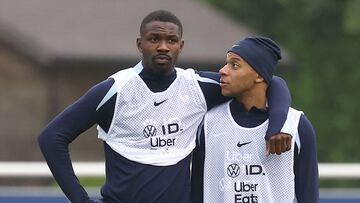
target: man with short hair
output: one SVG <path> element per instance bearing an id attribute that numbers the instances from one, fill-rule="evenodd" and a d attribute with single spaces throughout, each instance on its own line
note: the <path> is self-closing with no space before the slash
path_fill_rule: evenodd
<path id="1" fill-rule="evenodd" d="M 168 11 L 160 10 L 151 13 L 144 18 L 140 27 L 140 36 L 136 41 L 138 49 L 142 56 L 142 60 L 132 68 L 122 70 L 111 76 L 106 80 L 94 86 L 77 101 L 62 112 L 46 127 L 39 137 L 38 141 L 45 158 L 57 182 L 70 201 L 74 203 L 79 203 L 100 201 L 108 203 L 120 203 L 177 202 L 186 203 L 190 202 L 190 169 L 191 153 L 195 145 L 196 131 L 207 110 L 230 99 L 221 95 L 218 74 L 209 72 L 196 72 L 190 69 L 175 68 L 176 60 L 184 45 L 181 23 L 177 17 Z M 98 136 L 104 143 L 106 174 L 106 181 L 101 190 L 102 200 L 91 200 L 74 173 L 68 151 L 68 145 L 82 133 L 95 124 L 98 125 Z M 269 136 L 279 132 L 285 120 L 290 102 L 290 97 L 286 85 L 282 79 L 274 78 L 271 83 L 269 105 L 273 111 L 270 123 L 274 125 L 269 132 Z M 275 153 L 276 147 L 269 150 Z"/>
<path id="2" fill-rule="evenodd" d="M 233 46 L 227 53 L 225 66 L 221 68 L 219 72 L 221 76 L 220 81 L 221 91 L 224 96 L 233 97 L 233 99 L 210 110 L 204 118 L 203 126 L 199 132 L 198 145 L 194 151 L 192 170 L 192 183 L 191 194 L 193 203 L 221 202 L 228 203 L 232 202 L 265 203 L 273 202 L 278 203 L 318 203 L 318 174 L 315 132 L 310 122 L 303 113 L 290 107 L 283 130 L 290 132 L 292 136 L 291 150 L 283 153 L 279 156 L 273 155 L 266 155 L 262 150 L 265 146 L 264 138 L 268 129 L 269 119 L 266 93 L 277 63 L 281 58 L 281 51 L 277 44 L 269 38 L 256 36 L 245 38 Z"/>

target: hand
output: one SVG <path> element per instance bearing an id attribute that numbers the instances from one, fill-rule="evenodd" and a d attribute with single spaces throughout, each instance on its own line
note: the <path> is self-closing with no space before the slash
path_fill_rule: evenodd
<path id="1" fill-rule="evenodd" d="M 292 136 L 288 134 L 282 133 L 280 133 L 270 137 L 269 140 L 266 141 L 266 156 L 268 156 L 271 154 L 275 154 L 279 155 L 284 152 L 289 151 L 291 148 L 291 144 Z"/>

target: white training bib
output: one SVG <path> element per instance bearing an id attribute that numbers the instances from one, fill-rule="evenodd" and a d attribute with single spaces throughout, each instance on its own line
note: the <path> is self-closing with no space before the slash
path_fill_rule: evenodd
<path id="1" fill-rule="evenodd" d="M 118 72 L 111 76 L 115 81 L 117 92 L 116 103 L 112 122 L 108 134 L 98 126 L 98 137 L 103 140 L 115 151 L 126 158 L 140 163 L 161 166 L 173 165 L 190 154 L 195 146 L 196 131 L 207 109 L 205 99 L 196 78 L 194 70 L 190 69 L 185 70 L 176 68 L 177 73 L 177 77 L 166 91 L 154 93 L 150 90 L 139 76 L 136 70 L 142 69 L 141 62 L 133 68 L 126 69 Z"/>
<path id="2" fill-rule="evenodd" d="M 266 143 L 264 138 L 268 127 L 268 120 L 256 127 L 252 128 L 247 128 L 239 126 L 232 118 L 229 105 L 230 101 L 213 109 L 206 114 L 204 122 L 205 142 L 204 183 L 204 202 L 229 203 L 291 203 L 296 202 L 293 165 L 294 149 L 294 143 L 298 134 L 297 130 L 300 117 L 302 112 L 290 108 L 288 113 L 287 124 L 290 131 L 293 137 L 291 150 L 280 155 L 275 155 L 265 156 Z"/>

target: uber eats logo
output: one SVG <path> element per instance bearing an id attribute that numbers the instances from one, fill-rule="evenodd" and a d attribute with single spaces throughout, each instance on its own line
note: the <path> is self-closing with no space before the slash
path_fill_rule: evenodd
<path id="1" fill-rule="evenodd" d="M 145 138 L 149 138 L 151 148 L 152 147 L 153 148 L 170 147 L 175 145 L 177 137 L 170 135 L 175 135 L 179 132 L 183 130 L 183 126 L 180 120 L 178 119 L 169 119 L 168 122 L 164 121 L 164 123 L 159 125 L 153 124 L 146 125 L 144 129 L 143 130 L 143 134 Z"/>

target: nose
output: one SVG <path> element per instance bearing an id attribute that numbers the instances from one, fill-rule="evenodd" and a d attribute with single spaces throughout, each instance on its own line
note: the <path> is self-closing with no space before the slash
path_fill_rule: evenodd
<path id="1" fill-rule="evenodd" d="M 169 51 L 169 47 L 167 41 L 165 40 L 161 40 L 159 43 L 157 50 L 160 51 L 165 52 Z"/>
<path id="2" fill-rule="evenodd" d="M 220 75 L 224 75 L 227 74 L 227 65 L 225 64 L 219 71 Z"/>

